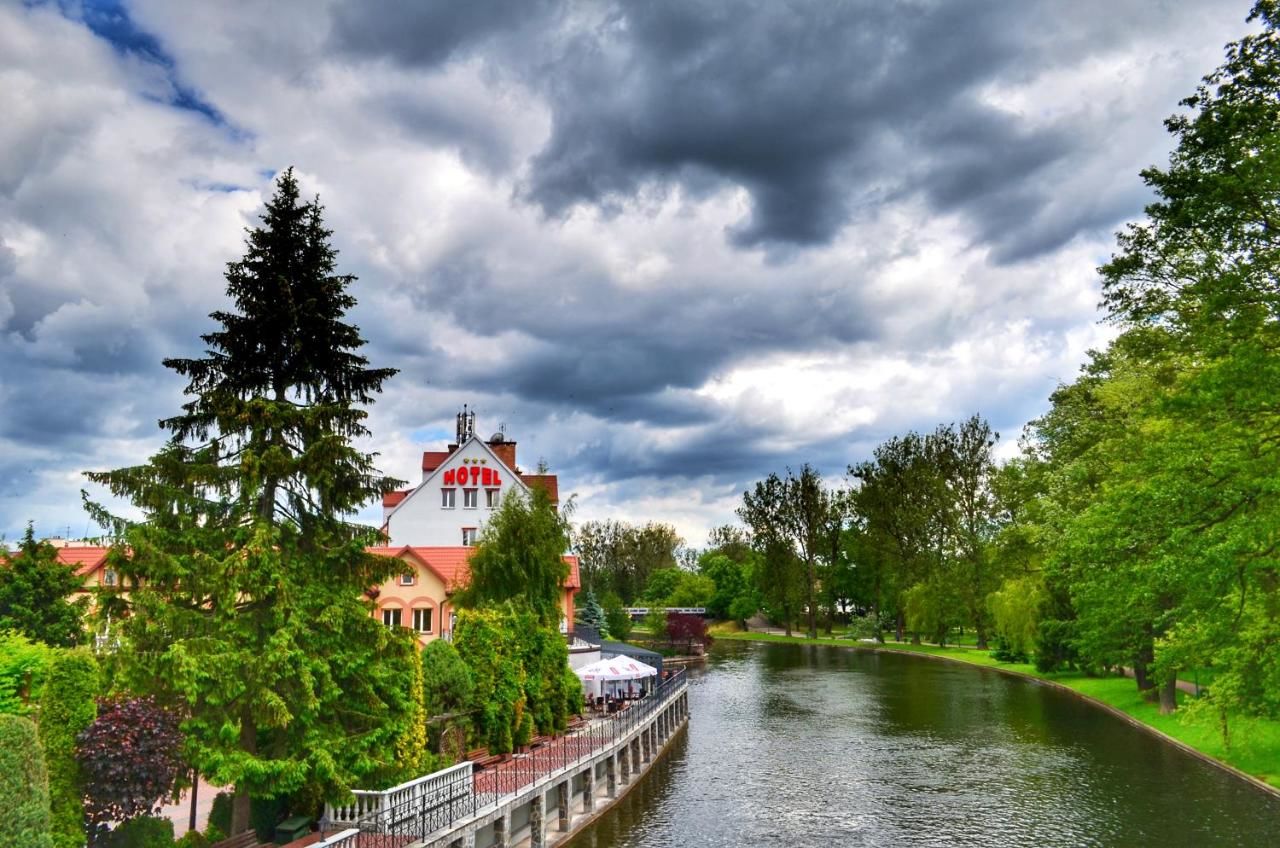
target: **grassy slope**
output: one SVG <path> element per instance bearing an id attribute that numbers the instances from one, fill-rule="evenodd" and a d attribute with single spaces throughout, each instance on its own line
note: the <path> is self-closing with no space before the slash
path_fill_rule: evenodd
<path id="1" fill-rule="evenodd" d="M 996 661 L 988 652 L 964 647 L 952 648 L 891 642 L 882 648 L 846 639 L 820 638 L 813 642 L 801 636 L 789 637 L 774 634 L 731 632 L 716 627 L 715 637 L 725 639 L 814 644 L 870 650 L 887 650 L 930 655 L 965 663 L 993 668 L 1058 683 L 1088 697 L 1108 705 L 1204 754 L 1226 763 L 1275 787 L 1280 788 L 1280 721 L 1234 718 L 1231 723 L 1232 746 L 1225 751 L 1218 728 L 1207 723 L 1186 721 L 1177 715 L 1160 715 L 1156 704 L 1144 700 L 1131 679 L 1117 677 L 1092 678 L 1076 673 L 1041 674 L 1031 665 Z"/>

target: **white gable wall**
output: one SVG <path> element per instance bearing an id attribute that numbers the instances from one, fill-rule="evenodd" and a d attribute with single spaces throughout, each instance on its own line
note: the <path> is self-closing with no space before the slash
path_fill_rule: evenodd
<path id="1" fill-rule="evenodd" d="M 488 504 L 487 489 L 497 489 L 499 500 L 513 490 L 528 494 L 528 487 L 479 438 L 472 438 L 450 457 L 390 512 L 386 519 L 389 546 L 441 546 L 450 547 L 463 545 L 463 528 L 475 528 L 478 533 L 493 510 Z M 476 507 L 470 508 L 465 506 L 464 489 L 476 489 Z M 443 507 L 443 489 L 453 489 L 454 507 Z M 446 486 L 450 471 L 454 480 Z M 465 476 L 466 483 L 459 482 L 460 476 Z"/>

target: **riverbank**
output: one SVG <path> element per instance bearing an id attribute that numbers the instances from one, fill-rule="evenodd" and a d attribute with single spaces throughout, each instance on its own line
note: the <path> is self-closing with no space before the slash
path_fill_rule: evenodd
<path id="1" fill-rule="evenodd" d="M 978 666 L 1058 687 L 1114 713 L 1140 728 L 1157 735 L 1197 756 L 1229 770 L 1263 790 L 1280 797 L 1280 722 L 1236 717 L 1231 722 L 1232 745 L 1229 750 L 1224 747 L 1218 728 L 1207 723 L 1184 721 L 1180 715 L 1161 715 L 1156 704 L 1146 701 L 1130 679 L 1122 677 L 1088 677 L 1078 673 L 1039 673 L 1032 664 L 998 662 L 988 652 L 970 648 L 945 648 L 929 645 L 889 642 L 882 645 L 834 638 L 810 640 L 806 637 L 749 632 L 717 632 L 715 639 L 824 645 L 854 650 L 903 653 Z M 1189 697 L 1181 693 L 1180 701 Z"/>

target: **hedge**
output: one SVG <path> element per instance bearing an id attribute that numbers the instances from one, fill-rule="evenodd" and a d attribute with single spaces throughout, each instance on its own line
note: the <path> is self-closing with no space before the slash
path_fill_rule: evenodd
<path id="1" fill-rule="evenodd" d="M 0 714 L 0 845 L 36 848 L 48 848 L 52 846 L 48 783 L 43 754 L 40 747 L 35 726 L 29 719 L 17 716 Z"/>
<path id="2" fill-rule="evenodd" d="M 98 688 L 98 666 L 92 655 L 84 649 L 58 651 L 50 663 L 40 706 L 38 732 L 44 751 L 49 783 L 54 848 L 79 848 L 85 844 L 83 788 L 79 765 L 75 755 L 78 735 L 92 723 L 96 714 L 96 696 Z"/>

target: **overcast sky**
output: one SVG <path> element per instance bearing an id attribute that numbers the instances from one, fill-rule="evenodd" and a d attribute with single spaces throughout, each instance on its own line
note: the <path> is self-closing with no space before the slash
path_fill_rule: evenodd
<path id="1" fill-rule="evenodd" d="M 981 413 L 1002 433 L 1002 453 L 1110 331 L 1098 323 L 1096 266 L 1110 254 L 1114 233 L 1149 201 L 1138 171 L 1166 160 L 1170 143 L 1161 123 L 1246 28 L 1247 0 L 932 0 L 604 2 L 365 0 L 0 2 L 0 532 L 12 541 L 32 519 L 41 535 L 94 533 L 81 506 L 82 472 L 141 462 L 163 442 L 155 421 L 177 411 L 184 383 L 159 360 L 198 352 L 210 311 L 225 307 L 223 265 L 236 258 L 278 171 L 293 165 L 307 194 L 318 193 L 360 305 L 355 312 L 374 365 L 401 368 L 370 413 L 383 471 L 417 481 L 421 450 L 444 446 L 462 403 L 474 405 L 484 435 L 504 424 L 527 468 L 543 457 L 578 501 L 577 519 L 668 520 L 698 546 L 711 526 L 730 520 L 744 488 L 768 472 L 812 461 L 834 482 L 887 436 Z"/>

